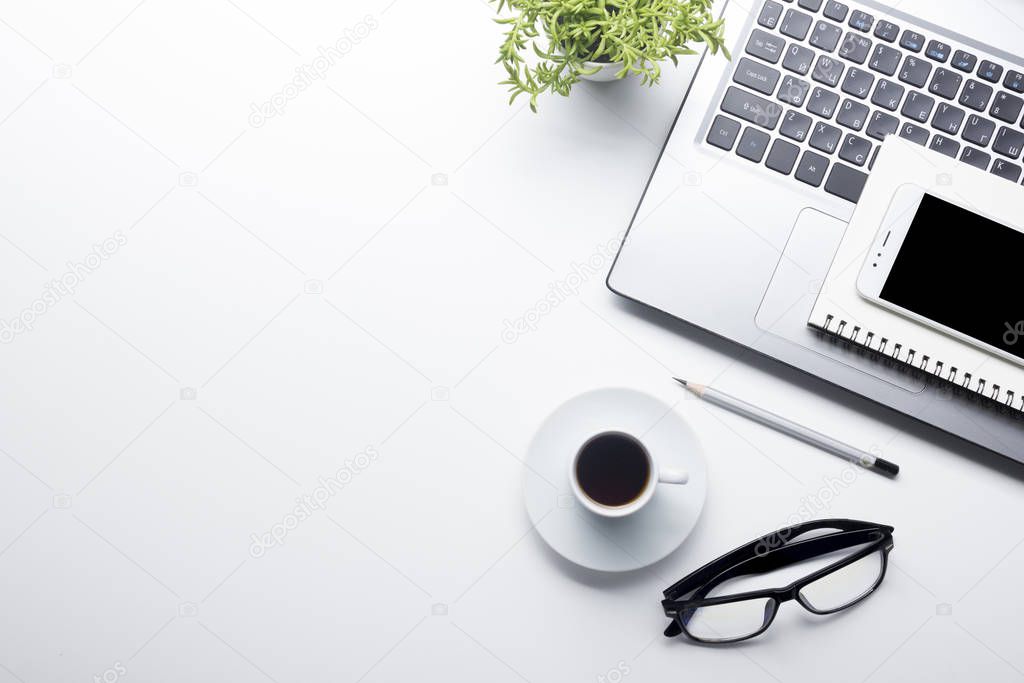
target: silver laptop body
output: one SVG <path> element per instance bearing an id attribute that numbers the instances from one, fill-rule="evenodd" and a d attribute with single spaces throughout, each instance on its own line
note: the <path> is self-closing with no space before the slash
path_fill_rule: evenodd
<path id="1" fill-rule="evenodd" d="M 915 17 L 874 0 L 841 3 L 827 0 L 728 0 L 723 8 L 732 60 L 705 54 L 607 280 L 611 291 L 664 312 L 1013 459 L 1024 462 L 1024 420 L 962 396 L 823 337 L 805 324 L 882 138 L 896 133 L 1020 184 L 1022 160 L 1012 155 L 1017 131 L 1024 135 L 1018 101 L 1024 106 L 1024 60 L 925 20 L 956 26 L 965 14 L 990 13 L 989 40 L 1007 46 L 1021 41 L 1024 31 L 1001 14 L 1007 0 L 982 5 L 954 0 L 915 3 L 925 17 Z"/>

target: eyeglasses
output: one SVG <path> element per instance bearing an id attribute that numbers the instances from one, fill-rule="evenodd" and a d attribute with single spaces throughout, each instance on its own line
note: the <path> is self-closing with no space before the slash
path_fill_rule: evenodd
<path id="1" fill-rule="evenodd" d="M 759 636 L 770 626 L 781 604 L 793 599 L 813 614 L 824 615 L 844 610 L 860 602 L 876 590 L 884 578 L 888 555 L 893 547 L 893 527 L 855 520 L 831 519 L 797 524 L 760 538 L 716 559 L 665 590 L 662 604 L 665 614 L 674 620 L 665 631 L 665 636 L 673 637 L 683 633 L 692 640 L 704 643 L 732 643 Z M 785 587 L 709 597 L 726 582 L 734 579 L 776 571 L 804 562 L 831 556 L 841 558 Z"/>

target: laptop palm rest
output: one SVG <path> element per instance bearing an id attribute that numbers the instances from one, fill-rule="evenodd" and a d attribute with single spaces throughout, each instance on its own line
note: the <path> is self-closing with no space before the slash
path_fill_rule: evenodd
<path id="1" fill-rule="evenodd" d="M 836 341 L 825 338 L 807 326 L 807 321 L 846 229 L 847 223 L 812 208 L 805 208 L 798 217 L 755 318 L 756 325 L 762 330 L 914 393 L 922 391 L 926 386 L 923 380 L 867 356 L 865 352 L 846 347 Z M 860 261 L 842 266 L 852 268 L 860 268 Z"/>

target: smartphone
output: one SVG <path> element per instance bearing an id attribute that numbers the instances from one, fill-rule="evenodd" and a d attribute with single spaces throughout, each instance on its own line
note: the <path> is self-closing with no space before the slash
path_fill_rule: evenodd
<path id="1" fill-rule="evenodd" d="M 955 193 L 949 191 L 947 199 L 915 185 L 904 185 L 895 194 L 879 232 L 862 266 L 857 282 L 858 294 L 874 303 L 1015 363 L 1024 365 L 1024 235 L 1021 227 L 994 219 L 956 201 Z"/>

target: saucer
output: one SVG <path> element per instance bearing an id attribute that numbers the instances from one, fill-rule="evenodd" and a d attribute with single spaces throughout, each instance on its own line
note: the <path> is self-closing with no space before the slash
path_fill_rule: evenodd
<path id="1" fill-rule="evenodd" d="M 668 405 L 648 395 L 630 389 L 610 388 L 584 393 L 564 403 L 543 422 L 530 444 L 525 461 L 527 469 L 524 491 L 528 515 L 540 535 L 548 545 L 565 558 L 585 568 L 607 572 L 624 572 L 649 566 L 670 554 L 687 538 L 698 520 L 706 498 L 707 470 L 699 441 L 687 422 Z M 687 470 L 690 482 L 683 486 L 659 484 L 655 495 L 645 507 L 631 516 L 615 519 L 600 517 L 585 509 L 573 495 L 569 479 L 569 461 L 585 441 L 597 433 L 620 430 L 640 439 L 662 467 Z"/>

